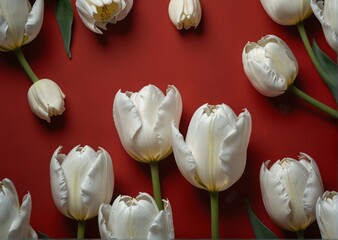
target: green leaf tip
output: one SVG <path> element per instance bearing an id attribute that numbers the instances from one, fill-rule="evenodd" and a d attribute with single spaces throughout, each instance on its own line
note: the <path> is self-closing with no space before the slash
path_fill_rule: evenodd
<path id="1" fill-rule="evenodd" d="M 71 0 L 57 0 L 56 5 L 55 14 L 58 24 L 62 37 L 64 45 L 68 58 L 71 59 L 71 52 L 70 48 L 72 33 L 73 13 L 72 4 Z"/>
<path id="2" fill-rule="evenodd" d="M 248 200 L 246 198 L 246 202 L 249 218 L 255 235 L 257 239 L 277 239 L 277 236 L 269 229 L 263 224 L 255 214 L 252 209 Z"/>

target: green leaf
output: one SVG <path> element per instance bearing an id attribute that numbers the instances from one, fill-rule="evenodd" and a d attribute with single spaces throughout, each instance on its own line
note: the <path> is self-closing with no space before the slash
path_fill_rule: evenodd
<path id="1" fill-rule="evenodd" d="M 72 33 L 73 13 L 71 0 L 57 0 L 56 5 L 55 14 L 63 40 L 65 49 L 68 57 L 71 58 L 70 44 L 71 42 Z"/>
<path id="2" fill-rule="evenodd" d="M 275 234 L 262 223 L 255 214 L 252 209 L 248 200 L 246 199 L 248 213 L 249 215 L 250 221 L 254 231 L 254 233 L 257 239 L 275 239 L 277 238 Z"/>
<path id="3" fill-rule="evenodd" d="M 323 77 L 323 80 L 326 84 L 334 96 L 335 99 L 338 104 L 338 65 L 320 49 L 315 40 L 313 40 L 312 47 L 315 55 L 318 60 L 319 63 L 326 73 L 328 77 L 325 80 Z"/>
<path id="4" fill-rule="evenodd" d="M 37 233 L 39 239 L 49 239 L 49 237 L 45 234 L 39 231 Z"/>

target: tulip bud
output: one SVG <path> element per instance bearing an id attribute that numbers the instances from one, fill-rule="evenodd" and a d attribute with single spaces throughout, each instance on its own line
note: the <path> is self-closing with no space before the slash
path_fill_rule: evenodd
<path id="1" fill-rule="evenodd" d="M 291 158 L 285 158 L 276 162 L 268 170 L 268 165 L 270 161 L 263 163 L 260 172 L 260 184 L 264 205 L 269 215 L 275 223 L 285 230 L 296 232 L 304 230 L 315 220 L 316 216 L 315 212 L 316 202 L 319 196 L 321 196 L 323 192 L 323 187 L 320 173 L 317 165 L 311 157 L 304 153 L 300 153 L 299 161 Z"/>
<path id="2" fill-rule="evenodd" d="M 338 239 L 338 193 L 334 191 L 326 191 L 320 198 L 319 196 L 316 206 L 316 213 L 317 221 L 321 234 L 322 239 Z"/>
<path id="3" fill-rule="evenodd" d="M 128 196 L 118 196 L 115 200 L 112 205 L 104 204 L 101 205 L 99 212 L 98 220 L 101 239 L 174 239 L 174 230 L 171 207 L 168 200 L 163 200 L 164 206 L 164 210 L 159 211 L 159 210 L 153 198 L 148 193 L 140 193 L 135 199 Z"/>
<path id="4" fill-rule="evenodd" d="M 202 10 L 201 8 L 200 1 L 198 0 L 170 0 L 168 10 L 169 15 L 170 19 L 175 26 L 176 26 L 178 30 L 183 28 L 188 29 L 192 26 L 196 28 L 200 22 L 202 14 Z"/>
<path id="5" fill-rule="evenodd" d="M 273 20 L 279 24 L 284 25 L 295 25 L 300 22 L 304 20 L 312 14 L 312 11 L 310 5 L 310 0 L 260 0 L 263 7 L 267 13 Z"/>
<path id="6" fill-rule="evenodd" d="M 123 20 L 127 15 L 131 9 L 133 5 L 133 0 L 107 0 L 103 1 L 99 0 L 100 1 L 92 0 L 76 0 L 76 4 L 77 10 L 82 21 L 90 30 L 96 33 L 102 34 L 100 28 L 106 30 L 106 26 L 109 22 L 114 24 L 119 21 Z"/>
<path id="7" fill-rule="evenodd" d="M 96 153 L 91 147 L 87 146 L 82 147 L 76 146 L 66 155 L 60 153 L 62 147 L 57 148 L 52 157 L 50 165 L 51 183 L 51 188 L 54 202 L 59 211 L 64 215 L 70 218 L 80 221 L 84 221 L 97 216 L 99 208 L 102 203 L 110 203 L 113 193 L 114 181 L 112 161 L 108 153 L 101 147 Z"/>
<path id="8" fill-rule="evenodd" d="M 182 100 L 179 91 L 173 86 L 168 86 L 166 95 L 154 85 L 149 85 L 144 87 L 138 92 L 133 93 L 129 92 L 123 93 L 119 90 L 115 96 L 113 106 L 113 116 L 115 125 L 120 139 L 124 148 L 129 155 L 136 160 L 141 162 L 148 163 L 161 160 L 168 156 L 172 151 L 171 140 L 171 132 L 170 125 L 173 120 L 177 127 L 180 121 L 182 110 Z"/>
<path id="9" fill-rule="evenodd" d="M 28 192 L 23 198 L 21 208 L 19 201 L 16 189 L 12 181 L 6 178 L 0 181 L 0 239 L 29 239 L 33 238 L 37 239 L 37 235 L 36 233 L 29 224 L 31 212 L 32 205 L 31 201 L 31 197 Z"/>
<path id="10" fill-rule="evenodd" d="M 272 97 L 283 94 L 287 90 L 288 86 L 292 84 L 298 73 L 298 62 L 290 49 L 283 40 L 273 35 L 267 35 L 259 40 L 257 43 L 253 42 L 248 42 L 245 46 L 242 53 L 242 61 L 246 75 L 255 89 L 265 96 Z"/>
<path id="11" fill-rule="evenodd" d="M 41 28 L 43 22 L 44 6 L 44 0 L 36 0 L 32 8 L 29 0 L 1 0 L 0 9 L 0 51 L 8 51 L 16 49 L 32 41 L 38 34 Z"/>
<path id="12" fill-rule="evenodd" d="M 231 186 L 242 176 L 246 163 L 247 149 L 251 132 L 251 117 L 249 112 L 245 110 L 237 117 L 230 107 L 224 104 L 212 106 L 205 103 L 195 112 L 190 122 L 185 142 L 177 127 L 172 124 L 172 138 L 173 150 L 176 162 L 179 169 L 182 174 L 190 183 L 199 188 L 208 190 L 210 192 L 223 191 Z"/>
<path id="13" fill-rule="evenodd" d="M 311 0 L 311 7 L 315 15 L 320 22 L 322 26 L 325 37 L 328 43 L 331 47 L 332 49 L 338 53 L 338 1 L 336 0 L 325 0 L 325 4 L 324 5 L 324 0 Z"/>
<path id="14" fill-rule="evenodd" d="M 61 115 L 65 109 L 64 104 L 64 100 L 65 96 L 59 87 L 54 81 L 47 79 L 41 79 L 30 86 L 28 93 L 28 100 L 31 110 L 40 118 L 50 122 L 50 117 L 52 116 Z"/>

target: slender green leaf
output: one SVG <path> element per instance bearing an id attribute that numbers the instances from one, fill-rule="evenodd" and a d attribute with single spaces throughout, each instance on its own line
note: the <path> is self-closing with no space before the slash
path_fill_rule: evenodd
<path id="1" fill-rule="evenodd" d="M 326 84 L 334 96 L 335 99 L 338 104 L 338 65 L 320 49 L 315 40 L 313 40 L 312 47 L 315 55 L 318 60 L 319 63 L 324 70 L 328 76 L 328 78 L 323 80 Z"/>
<path id="2" fill-rule="evenodd" d="M 246 200 L 247 206 L 247 208 L 251 224 L 254 231 L 254 233 L 257 239 L 275 239 L 277 238 L 275 234 L 263 224 L 255 214 L 252 209 L 248 200 Z"/>
<path id="3" fill-rule="evenodd" d="M 57 0 L 56 5 L 55 13 L 56 17 L 63 40 L 65 49 L 68 57 L 71 58 L 71 53 L 70 48 L 72 33 L 73 13 L 72 5 L 71 0 Z"/>

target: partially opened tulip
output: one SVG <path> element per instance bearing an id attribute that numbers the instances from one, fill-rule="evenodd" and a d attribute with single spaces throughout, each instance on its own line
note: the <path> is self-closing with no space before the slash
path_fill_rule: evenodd
<path id="1" fill-rule="evenodd" d="M 159 210 L 153 198 L 148 193 L 141 193 L 135 198 L 127 196 L 118 196 L 115 200 L 112 205 L 106 204 L 102 204 L 99 211 L 98 221 L 101 239 L 174 239 L 174 230 L 171 207 L 168 200 L 163 200 L 164 210 Z"/>
<path id="2" fill-rule="evenodd" d="M 172 140 L 174 156 L 178 167 L 183 176 L 194 186 L 206 190 L 210 192 L 212 212 L 212 238 L 218 238 L 218 192 L 225 190 L 237 182 L 242 175 L 244 171 L 246 163 L 247 149 L 251 133 L 251 115 L 246 109 L 238 116 L 234 113 L 232 109 L 225 104 L 215 105 L 204 104 L 196 110 L 190 122 L 185 141 L 182 135 L 174 124 L 172 126 Z"/>
<path id="3" fill-rule="evenodd" d="M 289 231 L 297 232 L 298 236 L 302 236 L 304 231 L 316 218 L 316 214 L 315 212 L 317 199 L 323 194 L 323 186 L 319 170 L 315 160 L 305 153 L 300 153 L 299 160 L 290 158 L 286 158 L 277 161 L 269 168 L 269 161 L 263 163 L 260 172 L 260 184 L 264 205 L 269 215 L 276 224 L 282 228 Z"/>
<path id="4" fill-rule="evenodd" d="M 63 101 L 64 95 L 59 88 L 55 92 L 56 87 L 50 84 L 50 80 L 41 82 L 37 83 L 39 79 L 29 65 L 21 49 L 22 46 L 32 41 L 38 34 L 41 28 L 43 22 L 44 6 L 44 0 L 36 0 L 32 7 L 29 0 L 0 0 L 0 51 L 14 51 L 21 65 L 32 82 L 34 82 L 28 93 L 29 104 L 33 112 L 39 117 L 49 122 L 50 122 L 50 116 L 62 114 L 64 110 L 64 103 Z M 41 98 L 40 90 L 42 87 L 47 95 Z M 50 96 L 47 94 L 53 94 Z M 56 92 L 61 92 L 56 94 Z"/>
<path id="5" fill-rule="evenodd" d="M 30 239 L 38 237 L 36 233 L 30 225 L 30 218 L 32 205 L 31 198 L 30 194 L 28 192 L 23 198 L 21 207 L 20 205 L 17 192 L 15 187 L 12 181 L 6 178 L 0 182 L 0 239 Z"/>
<path id="6" fill-rule="evenodd" d="M 300 22 L 304 20 L 312 14 L 312 11 L 310 5 L 310 0 L 260 0 L 263 7 L 267 13 L 273 20 L 279 24 L 284 25 L 295 25 Z"/>
<path id="7" fill-rule="evenodd" d="M 316 205 L 316 217 L 317 221 L 321 234 L 322 239 L 338 239 L 338 193 L 335 191 L 326 191 L 323 195 L 319 197 L 317 202 Z"/>
<path id="8" fill-rule="evenodd" d="M 338 119 L 338 111 L 320 102 L 299 89 L 293 83 L 298 74 L 298 63 L 294 55 L 291 50 L 283 40 L 274 35 L 266 35 L 257 42 L 248 42 L 244 47 L 242 53 L 242 60 L 244 71 L 250 82 L 256 90 L 265 96 L 274 97 L 284 94 L 288 90 L 310 104 L 333 117 Z"/>
<path id="9" fill-rule="evenodd" d="M 338 1 L 336 0 L 311 0 L 311 7 L 315 15 L 320 22 L 322 26 L 325 37 L 328 43 L 334 51 L 338 53 Z"/>
<path id="10" fill-rule="evenodd" d="M 115 96 L 113 106 L 113 116 L 116 129 L 122 144 L 127 153 L 136 160 L 145 163 L 149 163 L 151 167 L 154 188 L 155 200 L 160 206 L 162 201 L 160 194 L 157 162 L 162 160 L 172 153 L 171 136 L 171 122 L 174 121 L 175 126 L 179 126 L 182 110 L 182 101 L 181 96 L 178 90 L 175 86 L 167 86 L 166 95 L 157 87 L 151 84 L 144 87 L 138 92 L 124 92 L 118 91 Z"/>
<path id="11" fill-rule="evenodd" d="M 199 24 L 202 16 L 202 10 L 201 5 L 199 0 L 170 0 L 168 8 L 168 11 L 171 22 L 175 25 L 177 29 L 181 30 L 183 28 L 188 29 L 192 27 L 196 28 Z"/>
<path id="12" fill-rule="evenodd" d="M 33 84 L 30 88 L 28 92 L 28 101 L 31 109 L 36 115 L 42 119 L 47 120 L 45 121 L 50 122 L 50 116 L 61 115 L 65 109 L 64 104 L 64 100 L 65 96 L 62 91 L 56 83 L 51 80 L 47 79 L 41 79 Z"/>
<path id="13" fill-rule="evenodd" d="M 106 30 L 106 25 L 109 23 L 115 23 L 124 19 L 130 11 L 133 5 L 133 0 L 76 0 L 76 4 L 77 10 L 82 21 L 90 30 L 96 33 L 102 34 L 102 31 L 100 29 Z"/>
<path id="14" fill-rule="evenodd" d="M 57 148 L 51 159 L 50 166 L 50 173 L 51 189 L 54 202 L 59 211 L 64 215 L 78 221 L 78 238 L 84 238 L 84 225 L 85 221 L 97 216 L 99 208 L 102 203 L 110 203 L 112 197 L 114 184 L 114 179 L 112 161 L 110 155 L 101 147 L 97 152 L 88 146 L 76 146 L 67 155 L 60 153 L 62 147 Z"/>

